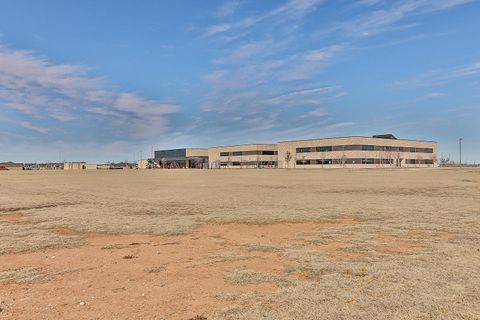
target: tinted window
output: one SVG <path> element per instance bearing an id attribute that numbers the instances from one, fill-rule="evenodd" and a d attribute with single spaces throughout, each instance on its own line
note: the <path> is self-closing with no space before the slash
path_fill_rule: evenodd
<path id="1" fill-rule="evenodd" d="M 228 156 L 229 156 L 229 152 L 221 152 L 220 155 L 221 157 Z"/>
<path id="2" fill-rule="evenodd" d="M 320 147 L 316 147 L 316 152 L 327 152 L 332 151 L 332 146 L 324 146 Z"/>
<path id="3" fill-rule="evenodd" d="M 301 147 L 303 148 L 296 148 L 296 152 L 299 153 L 304 153 L 312 151 L 309 149 L 311 148 L 305 147 Z"/>
<path id="4" fill-rule="evenodd" d="M 271 151 L 267 150 L 266 151 L 262 151 L 262 154 L 265 155 L 274 155 L 275 153 L 275 151 Z"/>
<path id="5" fill-rule="evenodd" d="M 318 164 L 328 165 L 333 163 L 333 160 L 329 159 L 325 159 L 321 160 L 315 160 L 315 163 Z"/>
<path id="6" fill-rule="evenodd" d="M 375 147 L 372 145 L 362 145 L 362 150 L 367 151 L 374 151 Z"/>
<path id="7" fill-rule="evenodd" d="M 298 165 L 305 165 L 310 164 L 310 160 L 297 160 L 296 163 Z"/>
<path id="8" fill-rule="evenodd" d="M 372 158 L 368 158 L 370 159 L 362 159 L 362 164 L 374 164 L 375 162 L 376 161 Z"/>
<path id="9" fill-rule="evenodd" d="M 232 155 L 235 156 L 241 156 L 242 154 L 242 152 L 240 151 L 235 151 L 237 152 L 233 152 Z"/>

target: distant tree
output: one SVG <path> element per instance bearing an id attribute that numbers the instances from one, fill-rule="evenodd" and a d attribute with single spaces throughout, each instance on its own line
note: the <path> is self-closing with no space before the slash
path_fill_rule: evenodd
<path id="1" fill-rule="evenodd" d="M 440 162 L 440 166 L 447 166 L 453 164 L 453 163 L 448 155 L 448 157 L 445 157 L 443 153 L 442 152 L 439 162 Z"/>
<path id="2" fill-rule="evenodd" d="M 292 161 L 292 156 L 290 152 L 291 151 L 287 151 L 285 154 L 285 159 L 286 167 L 289 168 L 290 164 L 291 159 Z"/>

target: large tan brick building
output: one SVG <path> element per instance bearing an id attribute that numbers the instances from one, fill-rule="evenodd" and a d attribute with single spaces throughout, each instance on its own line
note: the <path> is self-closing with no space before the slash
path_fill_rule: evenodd
<path id="1" fill-rule="evenodd" d="M 207 149 L 180 149 L 155 151 L 155 157 L 157 161 L 164 155 L 170 161 L 181 161 L 185 165 L 178 166 L 184 168 L 193 167 L 188 161 L 194 159 L 204 159 L 210 168 L 349 168 L 427 167 L 438 166 L 437 157 L 437 143 L 433 141 L 426 141 L 399 139 L 390 134 L 369 137 L 365 136 L 355 136 L 347 137 L 284 141 L 274 144 L 252 144 L 211 147 Z"/>
<path id="2" fill-rule="evenodd" d="M 398 139 L 391 135 L 380 135 L 371 137 L 354 136 L 350 137 L 318 139 L 287 141 L 278 142 L 278 168 L 337 168 L 341 167 L 356 168 L 405 167 L 430 167 L 437 166 L 437 143 L 433 141 L 423 141 Z"/>

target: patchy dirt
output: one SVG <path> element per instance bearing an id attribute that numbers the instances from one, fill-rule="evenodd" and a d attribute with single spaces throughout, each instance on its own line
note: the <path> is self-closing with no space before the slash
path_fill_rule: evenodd
<path id="1" fill-rule="evenodd" d="M 235 224 L 202 226 L 193 234 L 176 236 L 120 235 L 90 234 L 85 236 L 86 245 L 72 248 L 50 249 L 31 253 L 3 255 L 0 264 L 0 271 L 40 268 L 43 281 L 28 283 L 11 281 L 0 283 L 2 307 L 1 317 L 12 317 L 18 319 L 92 319 L 96 318 L 151 319 L 186 319 L 209 315 L 213 312 L 229 305 L 228 301 L 217 300 L 216 295 L 224 293 L 234 293 L 238 294 L 255 292 L 257 296 L 269 294 L 277 289 L 273 283 L 262 283 L 235 285 L 224 279 L 225 271 L 235 269 L 246 269 L 283 275 L 286 266 L 294 262 L 273 252 L 252 252 L 242 247 L 241 243 L 259 243 L 290 244 L 296 232 L 321 228 L 323 224 L 305 223 L 301 224 L 250 225 Z M 248 259 L 220 261 L 213 259 L 217 254 L 232 252 L 249 257 Z M 51 231 L 69 234 L 79 234 L 75 231 L 63 228 Z"/>
<path id="2" fill-rule="evenodd" d="M 3 221 L 13 224 L 23 225 L 32 224 L 32 222 L 19 220 L 19 219 L 28 216 L 22 213 L 12 213 L 10 214 L 0 214 L 0 221 L 4 220 Z"/>
<path id="3" fill-rule="evenodd" d="M 307 238 L 297 236 L 303 232 L 317 232 L 328 226 L 358 223 L 351 218 L 340 218 L 328 223 L 312 223 L 257 225 L 236 224 L 204 225 L 191 234 L 172 236 L 83 234 L 86 245 L 72 248 L 51 249 L 30 253 L 2 255 L 0 262 L 0 272 L 9 272 L 11 281 L 0 281 L 1 317 L 20 319 L 105 319 L 109 318 L 140 319 L 204 319 L 216 311 L 231 305 L 230 301 L 217 298 L 227 293 L 252 297 L 243 303 L 255 303 L 255 298 L 270 294 L 278 289 L 277 284 L 269 282 L 233 284 L 225 279 L 225 272 L 235 269 L 245 269 L 282 276 L 287 279 L 305 279 L 301 273 L 286 274 L 286 268 L 296 262 L 277 254 L 275 250 L 257 250 L 251 245 L 269 248 L 293 246 L 317 250 L 334 260 L 352 260 L 364 258 L 366 253 L 345 252 L 341 250 L 347 245 L 340 240 L 327 238 L 320 243 L 310 243 Z M 377 249 L 379 253 L 395 255 L 409 254 L 419 247 L 409 241 L 382 234 L 377 237 L 377 242 L 385 244 L 385 248 Z M 15 281 L 13 270 L 29 270 L 33 268 L 37 270 L 40 281 Z M 83 235 L 77 231 L 66 228 L 54 228 L 52 232 L 70 235 Z M 7 218 L 11 224 L 24 215 L 16 214 Z"/>

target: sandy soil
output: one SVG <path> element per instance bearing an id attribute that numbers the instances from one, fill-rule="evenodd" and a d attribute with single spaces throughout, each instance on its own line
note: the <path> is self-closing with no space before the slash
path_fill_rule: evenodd
<path id="1" fill-rule="evenodd" d="M 319 230 L 326 226 L 355 223 L 352 219 L 343 217 L 329 224 L 308 223 L 296 224 L 250 225 L 235 224 L 202 226 L 190 235 L 169 236 L 84 234 L 86 245 L 65 249 L 50 249 L 32 253 L 3 255 L 0 265 L 3 270 L 22 270 L 34 268 L 39 272 L 34 280 L 24 279 L 0 283 L 0 289 L 2 300 L 0 317 L 30 319 L 189 319 L 198 316 L 208 316 L 215 311 L 229 305 L 229 301 L 223 301 L 216 296 L 226 293 L 231 294 L 255 293 L 251 299 L 243 303 L 253 303 L 256 298 L 273 292 L 276 288 L 273 283 L 259 283 L 235 285 L 223 279 L 225 271 L 233 268 L 246 269 L 284 275 L 284 270 L 292 261 L 273 252 L 263 252 L 259 256 L 240 246 L 244 243 L 254 243 L 274 245 L 282 245 L 302 242 L 295 234 L 300 231 Z M 336 251 L 342 244 L 336 241 L 315 248 L 337 259 L 349 259 L 349 254 Z M 246 257 L 236 261 L 234 255 L 226 261 L 215 259 L 223 253 Z M 13 214 L 0 217 L 12 223 L 16 223 L 21 214 Z M 79 235 L 78 231 L 62 228 L 54 232 Z"/>
<path id="2" fill-rule="evenodd" d="M 300 319 L 351 319 L 480 319 L 480 250 L 480 169 L 414 170 L 188 170 L 110 172 L 0 172 L 0 318 L 14 319 Z"/>

